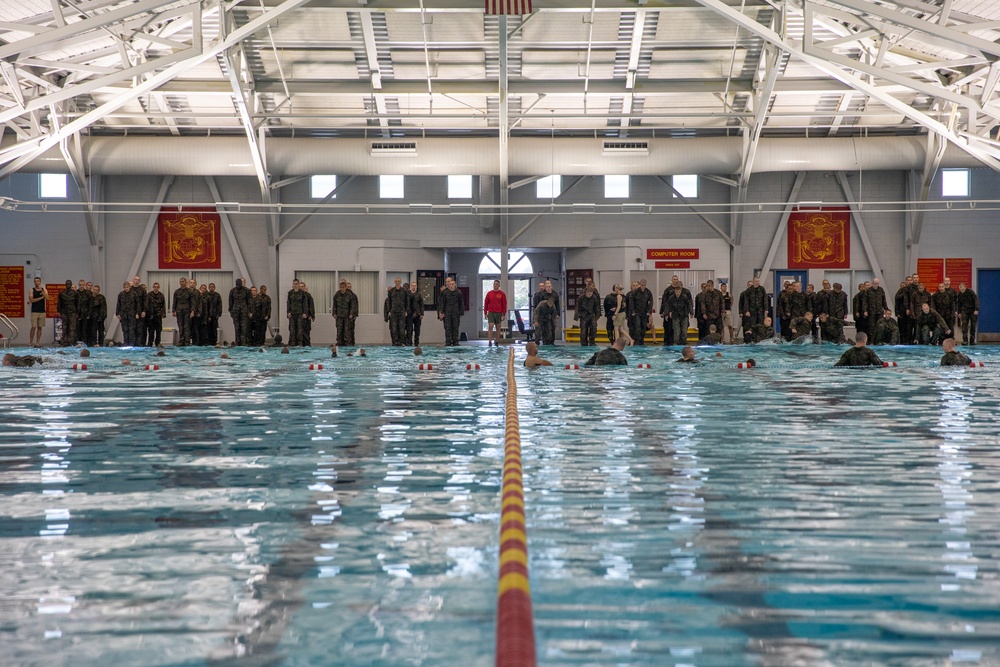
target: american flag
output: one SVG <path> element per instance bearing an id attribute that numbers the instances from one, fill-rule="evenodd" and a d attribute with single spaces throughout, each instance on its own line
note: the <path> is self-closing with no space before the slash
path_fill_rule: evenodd
<path id="1" fill-rule="evenodd" d="M 485 0 L 485 13 L 488 15 L 517 15 L 530 14 L 532 11 L 532 0 Z"/>

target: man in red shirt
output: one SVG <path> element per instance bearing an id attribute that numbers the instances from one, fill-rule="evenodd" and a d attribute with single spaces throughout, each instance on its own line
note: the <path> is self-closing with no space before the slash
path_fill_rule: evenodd
<path id="1" fill-rule="evenodd" d="M 498 329 L 504 318 L 506 318 L 508 312 L 506 295 L 500 288 L 500 280 L 493 280 L 493 289 L 487 293 L 484 302 L 484 316 L 487 321 L 489 347 L 494 346 L 494 337 L 496 337 L 496 345 L 499 346 L 499 336 Z"/>

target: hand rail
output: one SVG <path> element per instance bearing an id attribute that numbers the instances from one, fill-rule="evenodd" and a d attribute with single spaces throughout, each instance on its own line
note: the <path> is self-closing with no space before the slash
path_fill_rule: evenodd
<path id="1" fill-rule="evenodd" d="M 0 341 L 5 349 L 9 344 L 9 342 L 15 340 L 19 334 L 19 330 L 12 320 L 3 313 L 0 313 L 0 323 L 4 324 L 11 332 L 11 336 L 0 338 Z"/>

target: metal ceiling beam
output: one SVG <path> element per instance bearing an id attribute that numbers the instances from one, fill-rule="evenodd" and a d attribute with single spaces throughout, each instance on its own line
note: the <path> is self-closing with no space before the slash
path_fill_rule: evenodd
<path id="1" fill-rule="evenodd" d="M 374 32 L 374 28 L 370 12 L 360 12 L 360 19 L 364 46 L 364 50 L 370 77 L 371 93 L 379 118 L 379 123 L 383 129 L 383 135 L 386 135 L 386 128 L 388 128 L 388 122 L 385 118 L 386 110 L 385 95 L 380 92 L 382 85 L 382 80 Z"/>
<path id="2" fill-rule="evenodd" d="M 311 0 L 310 8 L 337 9 L 348 11 L 372 11 L 410 13 L 417 13 L 421 11 L 418 5 L 411 0 L 365 0 L 363 5 L 356 0 Z M 425 0 L 425 11 L 434 12 L 454 12 L 483 14 L 483 4 L 481 0 Z M 591 0 L 545 0 L 543 7 L 534 6 L 534 13 L 557 13 L 561 12 L 584 13 L 591 11 Z M 698 7 L 696 0 L 651 0 L 643 6 L 647 9 L 660 12 L 676 12 Z M 635 0 L 595 0 L 595 12 L 609 12 L 634 11 L 639 3 Z M 748 9 L 768 9 L 772 6 L 769 2 L 732 0 L 724 0 L 725 5 L 737 7 L 743 6 Z M 260 6 L 269 7 L 275 6 L 280 0 L 261 0 Z"/>
<path id="3" fill-rule="evenodd" d="M 173 10 L 177 8 L 176 0 L 139 0 L 102 13 L 97 13 L 86 19 L 48 30 L 0 47 L 0 59 L 10 60 L 18 56 L 29 56 L 50 51 L 61 50 L 80 43 L 93 40 L 95 36 L 91 32 L 123 21 L 139 14 L 153 11 L 169 4 Z M 182 6 L 199 3 L 195 0 L 188 0 Z"/>
<path id="4" fill-rule="evenodd" d="M 656 177 L 661 181 L 672 191 L 673 195 L 693 213 L 696 215 L 711 228 L 724 240 L 732 247 L 735 245 L 734 239 L 711 220 L 690 203 L 688 199 L 681 194 L 673 185 L 670 179 L 661 175 Z"/>
<path id="5" fill-rule="evenodd" d="M 978 145 L 974 146 L 951 129 L 940 122 L 915 109 L 911 105 L 896 98 L 863 78 L 845 70 L 816 53 L 807 51 L 790 40 L 784 39 L 774 31 L 718 0 L 696 0 L 700 4 L 711 9 L 741 26 L 817 69 L 863 93 L 876 99 L 887 106 L 931 131 L 937 133 L 996 171 L 1000 171 L 1000 151 Z M 808 19 L 806 25 L 807 31 L 811 30 Z M 859 65 L 855 62 L 848 67 Z"/>
<path id="6" fill-rule="evenodd" d="M 0 158 L 0 164 L 4 165 L 0 172 L 0 178 L 18 170 L 22 166 L 56 145 L 63 139 L 99 120 L 104 114 L 112 112 L 141 96 L 158 88 L 163 82 L 168 81 L 214 57 L 225 50 L 256 32 L 274 20 L 310 2 L 310 0 L 286 0 L 280 6 L 265 13 L 218 41 L 198 55 L 180 62 L 153 76 L 124 93 L 119 95 L 73 121 L 63 126 L 57 131 L 44 136 L 38 135 L 30 142 L 26 142 L 28 149 L 13 156 L 6 153 Z"/>
<path id="7" fill-rule="evenodd" d="M 229 242 L 234 254 L 236 263 L 242 277 L 252 285 L 258 284 L 253 281 L 241 250 L 230 219 L 226 210 L 220 207 L 218 203 L 224 201 L 222 198 L 214 177 L 205 177 L 205 181 L 208 186 L 214 202 L 216 202 L 216 210 L 220 217 L 222 229 Z"/>
<path id="8" fill-rule="evenodd" d="M 864 222 L 861 209 L 854 197 L 853 193 L 848 181 L 846 172 L 836 172 L 838 182 L 851 209 L 853 219 L 864 249 L 868 258 L 875 277 L 877 277 L 884 282 L 885 278 L 881 270 L 874 247 L 868 235 L 866 226 Z"/>
<path id="9" fill-rule="evenodd" d="M 337 193 L 354 180 L 358 176 L 352 175 L 342 181 L 319 202 L 317 206 L 289 226 L 285 231 L 280 233 L 277 238 L 276 244 L 280 244 L 299 227 L 306 222 L 319 211 L 321 206 L 327 203 L 335 197 Z"/>
<path id="10" fill-rule="evenodd" d="M 254 122 L 254 116 L 249 106 L 254 103 L 253 98 L 252 82 L 246 82 L 243 78 L 251 76 L 245 66 L 245 55 L 240 44 L 232 46 L 224 55 L 225 61 L 225 73 L 231 85 L 233 102 L 242 123 L 258 182 L 262 203 L 269 206 L 272 202 L 270 183 L 270 176 L 267 170 L 263 143 L 264 139 L 263 126 L 259 139 Z M 273 246 L 275 242 L 271 228 L 277 220 L 269 213 L 268 244 Z M 226 18 L 228 22 L 231 15 Z"/>
<path id="11" fill-rule="evenodd" d="M 928 136 L 928 144 L 925 159 L 925 164 L 921 176 L 921 184 L 919 193 L 917 197 L 917 204 L 912 213 L 907 241 L 907 252 L 913 252 L 915 257 L 918 251 L 922 232 L 922 227 L 926 212 L 922 205 L 929 200 L 930 188 L 939 171 L 947 146 L 947 142 L 931 132 Z"/>
<path id="12" fill-rule="evenodd" d="M 635 92 L 638 74 L 639 60 L 641 55 L 646 16 L 646 12 L 638 9 L 635 14 L 633 29 L 629 45 L 625 84 L 626 92 L 622 101 L 622 112 L 627 116 L 633 112 Z M 623 138 L 627 136 L 627 128 L 632 122 L 626 118 L 618 135 Z"/>
<path id="13" fill-rule="evenodd" d="M 169 190 L 174 180 L 175 176 L 163 176 L 156 199 L 151 204 L 151 209 L 141 238 L 126 276 L 138 275 L 142 260 L 148 248 L 151 237 L 156 227 L 160 212 Z M 107 334 L 107 339 L 113 339 L 120 324 L 119 318 L 114 318 Z M 172 295 L 167 295 L 168 305 Z M 109 294 L 114 294 L 108 289 Z"/>
<path id="14" fill-rule="evenodd" d="M 798 197 L 807 172 L 796 172 L 795 178 L 784 208 L 773 236 L 759 275 L 762 280 L 766 280 L 766 276 L 770 272 L 777 254 L 777 250 L 784 235 L 791 213 L 799 206 Z"/>
<path id="15" fill-rule="evenodd" d="M 375 90 L 369 80 L 347 79 L 332 79 L 316 80 L 288 79 L 287 84 L 290 94 L 306 96 L 371 95 L 377 92 L 386 95 L 427 94 L 425 81 L 421 80 L 381 80 L 381 88 Z M 727 78 L 706 78 L 702 79 L 641 79 L 632 92 L 646 96 L 689 94 L 714 94 L 725 90 Z M 510 81 L 508 88 L 511 95 L 581 95 L 584 87 L 578 78 L 553 80 L 530 80 Z M 783 78 L 775 85 L 775 93 L 811 95 L 850 92 L 852 88 L 839 81 L 823 78 Z M 162 84 L 157 90 L 167 94 L 196 96 L 201 95 L 228 95 L 230 90 L 227 81 L 210 79 L 179 79 Z M 435 95 L 496 95 L 498 81 L 489 79 L 472 80 L 434 79 Z M 628 93 L 624 80 L 609 80 L 590 82 L 589 94 L 622 95 Z M 284 92 L 284 84 L 279 79 L 257 78 L 256 91 L 262 94 Z M 732 79 L 729 92 L 746 93 L 753 89 L 754 81 L 750 79 Z M 107 86 L 94 92 L 118 94 L 131 90 L 125 87 Z M 888 86 L 886 90 L 903 91 L 906 86 Z"/>
<path id="16" fill-rule="evenodd" d="M 900 32 L 918 31 L 935 38 L 937 43 L 947 45 L 955 51 L 975 55 L 989 54 L 1000 57 L 1000 44 L 952 29 L 936 22 L 892 9 L 886 6 L 873 2 L 861 0 L 825 0 L 830 3 L 841 5 L 861 13 L 857 18 L 861 22 L 871 22 L 871 16 L 877 16 L 895 25 L 909 29 L 906 31 L 896 29 Z M 911 33 L 909 39 L 915 38 Z"/>
<path id="17" fill-rule="evenodd" d="M 508 245 L 513 243 L 532 226 L 547 214 L 541 213 L 534 216 L 515 233 L 508 238 Z M 555 203 L 562 199 L 574 188 L 583 181 L 585 177 L 579 176 L 557 196 L 551 203 Z"/>

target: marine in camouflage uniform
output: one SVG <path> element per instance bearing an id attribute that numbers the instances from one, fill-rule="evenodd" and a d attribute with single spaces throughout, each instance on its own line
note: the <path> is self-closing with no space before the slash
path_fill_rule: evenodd
<path id="1" fill-rule="evenodd" d="M 650 316 L 653 310 L 654 300 L 651 291 L 645 286 L 644 281 L 638 281 L 627 297 L 627 311 L 630 335 L 633 339 L 635 345 L 642 346 L 649 323 Z"/>
<path id="2" fill-rule="evenodd" d="M 714 281 L 710 280 L 707 283 L 707 288 L 702 297 L 702 306 L 701 319 L 704 325 L 706 331 L 705 336 L 710 335 L 710 328 L 714 323 L 717 332 L 721 333 L 723 330 L 723 322 L 724 300 L 722 293 L 714 288 Z"/>
<path id="3" fill-rule="evenodd" d="M 576 310 L 576 317 L 580 324 L 580 346 L 594 346 L 596 341 L 597 321 L 601 313 L 601 298 L 588 286 L 584 291 L 584 295 L 577 297 Z"/>
<path id="4" fill-rule="evenodd" d="M 692 313 L 692 306 L 690 293 L 678 284 L 668 289 L 661 306 L 661 314 L 664 318 L 665 324 L 669 321 L 671 329 L 669 335 L 665 328 L 664 335 L 664 344 L 668 345 L 667 340 L 672 344 L 686 344 L 689 319 Z"/>
<path id="5" fill-rule="evenodd" d="M 350 321 L 357 317 L 357 299 L 347 288 L 347 280 L 340 280 L 338 291 L 334 294 L 332 302 L 332 315 L 335 319 L 336 329 L 336 342 L 338 346 L 354 345 L 354 339 L 348 336 Z"/>
<path id="6" fill-rule="evenodd" d="M 856 339 L 856 344 L 843 353 L 842 357 L 835 364 L 835 366 L 876 366 L 881 367 L 884 363 L 872 350 L 865 346 L 867 339 L 867 335 L 863 332 L 858 332 Z"/>
<path id="7" fill-rule="evenodd" d="M 439 319 L 443 321 L 445 333 L 445 346 L 456 346 L 459 342 L 459 335 L 460 319 L 465 310 L 465 302 L 462 293 L 458 290 L 454 279 L 450 277 L 446 279 L 446 287 L 440 294 L 438 310 Z"/>
<path id="8" fill-rule="evenodd" d="M 897 321 L 891 315 L 891 311 L 886 309 L 882 317 L 877 320 L 874 326 L 874 336 L 873 343 L 876 345 L 899 345 L 900 333 Z"/>
<path id="9" fill-rule="evenodd" d="M 867 319 L 866 331 L 873 334 L 877 323 L 882 319 L 884 311 L 888 309 L 888 305 L 884 289 L 880 286 L 878 278 L 875 278 L 869 288 L 864 293 L 865 296 L 863 306 Z"/>
<path id="10" fill-rule="evenodd" d="M 85 280 L 80 279 L 75 294 L 77 301 L 77 323 L 76 342 L 82 341 L 89 345 L 92 344 L 88 339 L 88 333 L 90 329 L 90 322 L 93 296 L 91 290 L 87 289 Z"/>
<path id="11" fill-rule="evenodd" d="M 941 316 L 931 308 L 929 303 L 925 303 L 921 305 L 921 310 L 916 319 L 917 334 L 919 343 L 935 345 L 946 335 L 951 336 L 951 330 L 947 327 L 945 322 Z"/>
<path id="12" fill-rule="evenodd" d="M 405 336 L 407 345 L 419 346 L 419 344 L 422 322 L 425 310 L 425 304 L 422 296 L 418 291 L 416 282 L 410 284 L 410 288 L 408 297 Z"/>
<path id="13" fill-rule="evenodd" d="M 249 317 L 251 293 L 244 285 L 243 279 L 236 279 L 235 286 L 229 293 L 229 311 L 234 323 L 234 342 L 238 345 L 249 345 Z"/>
<path id="14" fill-rule="evenodd" d="M 286 314 L 289 321 L 289 335 L 287 343 L 290 346 L 301 345 L 302 335 L 303 321 L 305 317 L 305 296 L 300 287 L 300 281 L 294 278 L 292 289 L 287 293 L 286 304 Z"/>
<path id="15" fill-rule="evenodd" d="M 535 326 L 535 335 L 539 344 L 554 345 L 555 333 L 555 321 L 557 314 L 554 303 L 554 299 L 550 297 L 541 301 L 535 308 L 533 315 L 533 322 Z"/>
<path id="16" fill-rule="evenodd" d="M 179 282 L 180 286 L 175 290 L 172 299 L 172 315 L 176 318 L 177 336 L 177 342 L 178 346 L 186 346 L 190 344 L 191 340 L 191 333 L 193 309 L 193 295 L 191 291 L 187 286 L 187 278 L 181 278 Z"/>
<path id="17" fill-rule="evenodd" d="M 960 283 L 957 304 L 962 330 L 962 338 L 963 344 L 972 345 L 976 345 L 976 337 L 980 302 L 975 292 L 965 286 L 965 283 Z"/>
<path id="18" fill-rule="evenodd" d="M 57 298 L 57 306 L 60 317 L 62 321 L 62 334 L 61 345 L 66 346 L 75 343 L 78 317 L 77 312 L 77 299 L 72 280 L 67 280 L 64 290 L 60 291 Z"/>
<path id="19" fill-rule="evenodd" d="M 146 314 L 147 325 L 146 328 L 146 346 L 153 347 L 160 345 L 162 332 L 162 321 L 166 314 L 166 306 L 165 295 L 159 291 L 159 283 L 153 283 L 153 289 L 146 294 L 144 310 Z"/>
<path id="20" fill-rule="evenodd" d="M 137 331 L 136 322 L 140 312 L 137 309 L 137 305 L 132 292 L 132 287 L 131 283 L 127 282 L 123 284 L 123 289 L 118 296 L 116 306 L 116 316 L 119 320 L 122 328 L 123 342 L 124 346 L 134 346 L 140 344 L 136 337 Z M 144 344 L 145 340 L 141 342 Z"/>
<path id="21" fill-rule="evenodd" d="M 92 292 L 91 318 L 94 344 L 100 346 L 104 346 L 105 326 L 108 311 L 106 297 L 100 291 L 100 285 L 94 285 Z"/>
<path id="22" fill-rule="evenodd" d="M 619 337 L 611 347 L 600 350 L 593 355 L 584 365 L 587 366 L 628 366 L 627 358 L 620 352 L 624 348 L 625 342 L 624 337 Z"/>
<path id="23" fill-rule="evenodd" d="M 301 290 L 303 294 L 303 300 L 304 316 L 302 322 L 302 331 L 301 344 L 306 347 L 311 346 L 311 328 L 312 324 L 315 320 L 316 311 L 314 298 L 308 291 L 308 287 L 304 282 L 300 282 Z"/>
<path id="24" fill-rule="evenodd" d="M 407 343 L 406 328 L 406 321 L 410 297 L 410 293 L 408 289 L 402 286 L 401 278 L 397 277 L 394 281 L 394 286 L 388 289 L 385 318 L 389 325 L 391 341 L 393 346 L 402 346 Z"/>

